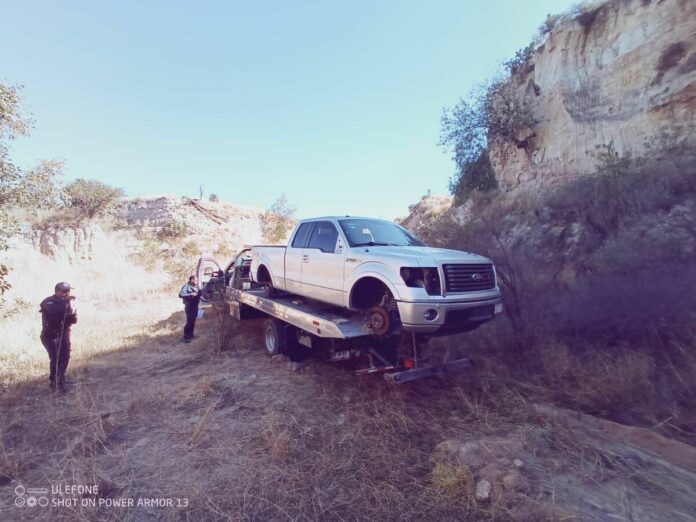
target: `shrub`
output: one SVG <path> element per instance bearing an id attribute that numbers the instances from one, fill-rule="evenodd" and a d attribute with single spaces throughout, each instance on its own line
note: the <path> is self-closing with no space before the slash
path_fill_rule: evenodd
<path id="1" fill-rule="evenodd" d="M 89 218 L 93 218 L 99 215 L 106 215 L 114 212 L 116 208 L 116 201 L 125 194 L 121 189 L 112 187 L 106 184 L 96 180 L 90 180 L 79 178 L 66 186 L 61 193 L 61 198 L 66 206 L 73 208 L 77 208 L 84 212 Z"/>
<path id="2" fill-rule="evenodd" d="M 161 267 L 159 263 L 162 259 L 163 255 L 163 249 L 161 243 L 149 237 L 140 237 L 141 242 L 138 249 L 133 252 L 130 256 L 133 262 L 141 266 L 150 272 L 158 271 Z"/>
<path id="3" fill-rule="evenodd" d="M 215 252 L 215 257 L 227 259 L 231 257 L 234 253 L 231 247 L 226 243 L 221 243 Z"/>
<path id="4" fill-rule="evenodd" d="M 165 241 L 174 241 L 184 238 L 189 232 L 188 228 L 183 222 L 176 220 L 171 220 L 161 227 L 157 234 L 158 239 Z"/>
<path id="5" fill-rule="evenodd" d="M 529 45 L 517 51 L 513 58 L 504 62 L 503 64 L 505 68 L 510 75 L 513 75 L 523 70 L 530 61 L 534 54 L 539 44 L 538 38 L 535 38 Z"/>
<path id="6" fill-rule="evenodd" d="M 450 186 L 451 191 L 459 201 L 464 201 L 472 192 L 490 190 L 496 186 L 493 172 L 487 152 L 488 140 L 494 139 L 512 143 L 519 148 L 527 147 L 530 139 L 535 135 L 529 131 L 537 122 L 532 112 L 530 102 L 525 96 L 521 97 L 510 82 L 499 80 L 481 88 L 472 94 L 470 100 L 462 100 L 450 110 L 445 110 L 441 119 L 441 127 L 440 146 L 451 148 L 457 171 Z"/>
<path id="7" fill-rule="evenodd" d="M 584 29 L 585 33 L 588 34 L 593 26 L 606 2 L 603 0 L 587 0 L 578 4 L 577 4 L 569 11 L 568 16 L 576 19 Z"/>
<path id="8" fill-rule="evenodd" d="M 542 38 L 550 33 L 563 18 L 562 15 L 556 15 L 548 14 L 544 22 L 541 26 L 538 31 L 538 39 L 542 39 Z"/>
<path id="9" fill-rule="evenodd" d="M 451 192 L 454 197 L 454 205 L 462 205 L 473 191 L 484 192 L 497 188 L 497 183 L 487 150 L 483 149 L 476 160 L 466 164 L 451 178 L 449 187 Z"/>
<path id="10" fill-rule="evenodd" d="M 287 199 L 283 193 L 273 204 L 269 209 L 260 216 L 260 223 L 261 231 L 265 241 L 272 243 L 278 243 L 285 239 L 290 231 L 296 223 L 295 214 L 295 208 L 289 205 Z"/>
<path id="11" fill-rule="evenodd" d="M 197 244 L 192 241 L 188 241 L 182 245 L 181 250 L 182 255 L 186 257 L 200 257 L 200 250 Z"/>

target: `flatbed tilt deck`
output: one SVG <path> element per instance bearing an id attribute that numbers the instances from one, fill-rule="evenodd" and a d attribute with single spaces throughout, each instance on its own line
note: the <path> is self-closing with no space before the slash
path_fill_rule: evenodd
<path id="1" fill-rule="evenodd" d="M 301 347 L 314 355 L 323 355 L 331 361 L 352 364 L 356 375 L 379 373 L 394 383 L 402 383 L 462 370 L 471 366 L 471 360 L 464 358 L 448 361 L 445 353 L 441 362 L 433 364 L 423 356 L 428 337 L 423 334 L 404 331 L 396 324 L 385 334 L 377 335 L 374 330 L 381 329 L 382 315 L 371 315 L 371 311 L 359 313 L 289 294 L 270 295 L 267 288 L 254 288 L 238 289 L 226 284 L 224 292 L 224 308 L 237 320 L 266 317 L 263 326 L 263 336 L 267 353 L 271 356 L 286 353 L 292 355 Z M 500 304 L 489 312 L 496 314 L 503 310 Z M 245 287 L 252 286 L 246 282 Z"/>

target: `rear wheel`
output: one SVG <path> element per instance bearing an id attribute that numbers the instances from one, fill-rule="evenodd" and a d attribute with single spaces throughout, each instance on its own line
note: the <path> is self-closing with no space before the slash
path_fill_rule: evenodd
<path id="1" fill-rule="evenodd" d="M 275 288 L 273 287 L 272 283 L 268 282 L 266 282 L 262 284 L 262 289 L 264 297 L 269 298 L 273 298 L 276 294 Z"/>
<path id="2" fill-rule="evenodd" d="M 268 318 L 264 323 L 263 330 L 266 353 L 270 356 L 286 353 L 288 342 L 288 330 L 286 325 L 282 321 L 272 318 Z"/>

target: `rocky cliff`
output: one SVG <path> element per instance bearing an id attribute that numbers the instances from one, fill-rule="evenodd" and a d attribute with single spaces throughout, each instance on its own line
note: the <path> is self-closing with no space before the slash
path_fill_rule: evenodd
<path id="1" fill-rule="evenodd" d="M 610 0 L 597 7 L 561 18 L 529 60 L 510 80 L 519 96 L 528 102 L 538 123 L 522 132 L 523 149 L 509 142 L 493 141 L 489 144 L 491 161 L 501 188 L 536 187 L 552 184 L 560 179 L 593 172 L 596 168 L 598 150 L 610 144 L 621 155 L 636 158 L 647 156 L 674 167 L 674 162 L 691 156 L 696 148 L 696 0 Z"/>
<path id="2" fill-rule="evenodd" d="M 129 227 L 151 229 L 157 229 L 173 221 L 181 222 L 193 233 L 215 232 L 219 228 L 233 228 L 238 231 L 239 235 L 250 241 L 256 241 L 260 238 L 259 223 L 259 216 L 263 211 L 249 207 L 244 207 L 223 202 L 215 202 L 195 200 L 187 198 L 179 198 L 169 195 L 160 195 L 151 197 L 137 197 L 124 199 L 119 206 L 118 220 L 121 225 Z"/>

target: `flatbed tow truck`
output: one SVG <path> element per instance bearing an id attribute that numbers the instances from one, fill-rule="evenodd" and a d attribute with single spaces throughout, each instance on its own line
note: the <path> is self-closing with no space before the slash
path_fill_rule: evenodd
<path id="1" fill-rule="evenodd" d="M 459 371 L 471 366 L 472 362 L 466 358 L 447 360 L 449 349 L 443 353 L 441 361 L 433 363 L 433 352 L 426 359 L 425 352 L 429 337 L 423 334 L 405 331 L 397 324 L 384 335 L 375 334 L 375 317 L 369 312 L 355 312 L 291 294 L 269 294 L 269 288 L 251 282 L 248 272 L 247 249 L 244 249 L 223 271 L 211 258 L 200 258 L 197 269 L 201 283 L 203 302 L 210 302 L 220 313 L 228 314 L 238 321 L 263 318 L 263 337 L 267 354 L 272 356 L 286 353 L 291 359 L 298 351 L 308 355 L 327 358 L 331 362 L 350 364 L 356 375 L 381 374 L 392 383 L 402 383 Z M 502 311 L 498 304 L 493 314 Z"/>

